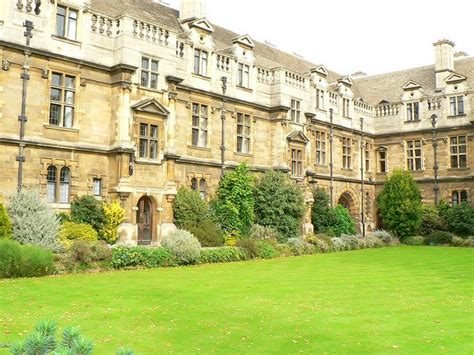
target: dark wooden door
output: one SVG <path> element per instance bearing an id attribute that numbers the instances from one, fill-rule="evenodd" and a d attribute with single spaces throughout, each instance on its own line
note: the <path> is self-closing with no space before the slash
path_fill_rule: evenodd
<path id="1" fill-rule="evenodd" d="M 143 196 L 138 203 L 137 217 L 138 233 L 138 245 L 150 245 L 152 241 L 153 229 L 153 211 L 152 204 L 149 198 Z"/>

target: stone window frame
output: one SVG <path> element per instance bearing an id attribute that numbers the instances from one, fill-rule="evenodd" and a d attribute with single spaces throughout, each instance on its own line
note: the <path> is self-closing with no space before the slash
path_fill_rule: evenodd
<path id="1" fill-rule="evenodd" d="M 325 111 L 325 90 L 324 90 L 320 88 L 316 87 L 315 93 L 316 101 L 316 109 L 320 110 Z"/>
<path id="2" fill-rule="evenodd" d="M 343 111 L 343 117 L 347 118 L 351 118 L 350 111 L 350 105 L 351 99 L 346 97 L 343 97 L 342 101 Z"/>
<path id="3" fill-rule="evenodd" d="M 237 86 L 245 88 L 250 88 L 250 65 L 243 63 L 239 62 L 237 66 Z"/>
<path id="4" fill-rule="evenodd" d="M 191 146 L 199 148 L 208 148 L 210 143 L 209 140 L 210 134 L 209 136 L 210 109 L 211 109 L 210 105 L 196 102 L 191 102 Z M 207 113 L 203 114 L 203 108 L 206 108 Z M 197 112 L 194 111 L 195 107 L 197 107 Z M 204 139 L 202 138 L 204 133 Z M 204 142 L 201 141 L 204 140 Z"/>
<path id="5" fill-rule="evenodd" d="M 301 113 L 302 99 L 292 98 L 290 100 L 290 121 L 296 123 L 301 123 Z"/>
<path id="6" fill-rule="evenodd" d="M 99 199 L 104 199 L 106 196 L 106 192 L 108 188 L 108 176 L 103 174 L 88 174 L 88 185 L 87 183 L 88 192 L 93 196 Z M 94 182 L 95 180 L 99 180 L 101 181 L 101 185 L 100 194 L 96 196 L 94 189 Z"/>
<path id="7" fill-rule="evenodd" d="M 304 177 L 305 166 L 304 161 L 305 163 L 305 146 L 297 144 L 289 144 L 289 154 L 290 172 L 291 176 L 295 178 L 300 178 Z"/>
<path id="8" fill-rule="evenodd" d="M 449 165 L 451 169 L 466 169 L 468 166 L 468 135 L 458 135 L 454 136 L 448 136 L 449 150 L 449 161 L 450 161 Z M 459 159 L 464 155 L 464 166 L 460 165 L 461 160 Z M 456 166 L 453 166 L 453 158 L 457 158 L 457 162 Z M 459 143 L 460 138 L 464 138 L 464 143 Z M 460 147 L 464 147 L 464 152 L 460 152 Z M 453 144 L 453 139 L 457 139 L 456 144 Z M 456 152 L 453 152 L 453 148 L 456 148 Z"/>
<path id="9" fill-rule="evenodd" d="M 353 139 L 349 137 L 341 137 L 342 153 L 342 169 L 347 170 L 351 170 L 353 167 L 353 148 L 352 150 Z"/>
<path id="10" fill-rule="evenodd" d="M 199 48 L 194 48 L 193 54 L 193 74 L 205 77 L 208 77 L 208 68 L 210 57 L 209 53 L 207 50 Z"/>
<path id="11" fill-rule="evenodd" d="M 140 63 L 140 87 L 149 89 L 154 90 L 158 90 L 159 70 L 160 65 L 160 61 L 158 58 L 145 54 L 141 56 Z M 152 85 L 152 78 L 155 74 L 156 78 L 155 85 Z M 148 61 L 148 67 L 144 69 L 144 61 Z M 146 83 L 144 83 L 144 74 L 148 74 L 147 75 Z M 152 67 L 153 63 L 156 63 L 156 71 Z"/>
<path id="12" fill-rule="evenodd" d="M 188 185 L 191 190 L 198 192 L 203 200 L 206 201 L 210 198 L 210 187 L 211 175 L 203 173 L 191 172 L 187 174 Z"/>
<path id="13" fill-rule="evenodd" d="M 55 24 L 54 35 L 60 38 L 69 40 L 73 41 L 77 41 L 77 35 L 78 37 L 80 11 L 78 8 L 62 3 L 58 3 L 55 10 Z M 65 10 L 64 19 L 64 29 L 63 33 L 59 33 L 58 22 L 59 13 L 58 9 L 60 8 Z M 70 36 L 69 32 L 71 23 L 71 20 L 75 20 L 75 28 L 74 37 Z M 76 17 L 75 19 L 71 17 L 71 13 L 75 13 Z"/>
<path id="14" fill-rule="evenodd" d="M 372 167 L 370 163 L 371 159 L 370 158 L 370 142 L 365 142 L 364 145 L 364 170 L 365 172 L 369 172 L 373 171 L 371 169 Z"/>
<path id="15" fill-rule="evenodd" d="M 381 147 L 377 148 L 377 172 L 382 174 L 386 174 L 388 171 L 388 149 L 385 147 Z M 381 168 L 381 163 L 384 162 L 384 168 L 385 166 L 384 172 Z M 382 159 L 381 154 L 382 153 L 384 153 L 384 159 Z"/>
<path id="16" fill-rule="evenodd" d="M 411 140 L 406 140 L 405 144 L 406 164 L 406 168 L 408 171 L 417 172 L 424 170 L 423 157 L 423 143 L 422 139 L 413 139 Z M 419 149 L 419 154 L 416 153 Z M 419 169 L 418 166 L 418 161 L 419 163 Z M 416 144 L 419 143 L 419 146 Z M 409 145 L 412 144 L 412 146 Z"/>
<path id="17" fill-rule="evenodd" d="M 61 159 L 43 158 L 41 160 L 42 169 L 40 176 L 40 190 L 45 192 L 43 193 L 48 200 L 48 168 L 53 166 L 56 170 L 56 177 L 54 193 L 55 195 L 54 201 L 47 201 L 52 205 L 58 208 L 68 208 L 71 202 L 77 194 L 77 185 L 78 177 L 76 173 L 78 163 L 75 161 Z M 61 199 L 61 171 L 66 168 L 69 170 L 69 175 L 68 190 L 67 201 Z"/>
<path id="18" fill-rule="evenodd" d="M 405 104 L 406 108 L 406 121 L 409 122 L 417 122 L 421 120 L 420 109 L 421 106 L 419 101 L 413 101 Z"/>
<path id="19" fill-rule="evenodd" d="M 138 130 L 138 139 L 137 143 L 138 148 L 137 151 L 139 159 L 143 159 L 155 161 L 159 159 L 160 135 L 161 128 L 157 122 L 153 122 L 141 120 L 137 122 Z M 146 143 L 146 150 L 145 154 L 142 154 L 142 143 Z M 141 131 L 143 127 L 147 127 L 145 131 Z M 154 145 L 155 149 L 151 150 Z M 153 134 L 154 131 L 157 134 Z M 154 152 L 154 154 L 151 153 Z"/>
<path id="20" fill-rule="evenodd" d="M 316 156 L 316 160 L 315 162 L 317 166 L 327 166 L 327 159 L 328 133 L 324 131 L 316 131 L 315 133 Z"/>
<path id="21" fill-rule="evenodd" d="M 469 193 L 467 189 L 454 189 L 456 190 L 452 190 L 450 196 L 451 201 L 451 205 L 454 206 L 460 204 L 464 202 L 468 202 L 469 200 Z"/>
<path id="22" fill-rule="evenodd" d="M 77 102 L 79 101 L 78 88 L 78 83 L 80 80 L 78 73 L 73 73 L 69 71 L 59 70 L 55 68 L 51 68 L 49 77 L 48 78 L 48 88 L 49 92 L 48 99 L 48 105 L 47 126 L 56 128 L 67 129 L 76 129 L 78 126 L 78 109 Z M 52 105 L 59 106 L 60 110 L 60 116 L 57 124 L 51 122 Z M 66 108 L 72 108 L 72 121 L 70 126 L 65 124 L 64 120 Z M 52 90 L 61 90 L 61 98 L 58 100 L 52 100 Z M 61 75 L 61 83 L 57 85 L 53 83 L 53 75 Z M 66 85 L 66 78 L 74 78 L 74 83 L 72 87 Z M 73 93 L 73 103 L 67 102 L 66 93 Z"/>
<path id="23" fill-rule="evenodd" d="M 449 106 L 449 112 L 450 112 L 449 116 L 463 116 L 467 113 L 465 109 L 466 107 L 464 99 L 464 95 L 454 95 L 448 97 L 449 101 L 448 100 Z M 462 111 L 458 108 L 462 107 Z M 454 103 L 453 101 L 454 98 Z"/>
<path id="24" fill-rule="evenodd" d="M 236 137 L 235 145 L 236 153 L 243 154 L 252 154 L 252 117 L 249 113 L 237 112 L 235 113 L 236 121 L 236 130 L 235 139 Z M 244 149 L 246 142 L 247 144 L 247 150 Z M 241 142 L 239 145 L 239 141 Z"/>

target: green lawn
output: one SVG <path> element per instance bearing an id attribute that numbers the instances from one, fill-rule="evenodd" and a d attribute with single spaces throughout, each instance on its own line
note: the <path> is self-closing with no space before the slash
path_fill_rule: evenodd
<path id="1" fill-rule="evenodd" d="M 14 341 L 27 334 L 39 319 L 56 319 L 60 325 L 80 325 L 84 334 L 95 341 L 97 353 L 113 353 L 113 349 L 125 345 L 142 354 L 163 352 L 184 353 L 321 353 L 471 353 L 474 348 L 474 315 L 473 311 L 474 249 L 414 247 L 396 247 L 263 261 L 178 268 L 0 281 L 0 343 Z"/>

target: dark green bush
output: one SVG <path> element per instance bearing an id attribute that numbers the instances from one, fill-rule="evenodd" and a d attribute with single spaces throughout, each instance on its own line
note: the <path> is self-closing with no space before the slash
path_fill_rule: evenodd
<path id="1" fill-rule="evenodd" d="M 53 253 L 36 246 L 30 245 L 22 245 L 16 241 L 8 240 L 0 240 L 0 278 L 29 277 L 37 277 L 47 275 L 52 272 L 54 267 L 53 262 L 54 258 Z"/>
<path id="2" fill-rule="evenodd" d="M 301 188 L 289 179 L 288 175 L 280 172 L 270 171 L 260 177 L 256 185 L 254 194 L 255 202 L 255 223 L 264 226 L 271 227 L 278 232 L 278 242 L 285 242 L 290 238 L 299 237 L 301 226 L 305 211 L 304 195 Z"/>
<path id="3" fill-rule="evenodd" d="M 425 244 L 425 237 L 421 236 L 412 236 L 410 237 L 405 237 L 403 240 L 403 244 L 411 246 L 420 246 Z"/>
<path id="4" fill-rule="evenodd" d="M 4 206 L 0 202 L 0 239 L 11 239 L 13 234 L 13 231 L 11 221 L 9 216 Z"/>
<path id="5" fill-rule="evenodd" d="M 209 219 L 205 218 L 196 225 L 189 225 L 183 228 L 188 231 L 195 236 L 203 247 L 221 247 L 224 243 L 224 237 L 222 232 L 219 228 L 216 223 Z"/>
<path id="6" fill-rule="evenodd" d="M 249 239 L 245 238 L 247 239 L 242 239 L 238 241 L 236 246 L 245 250 L 246 254 L 247 254 L 249 259 L 258 258 L 260 255 L 260 251 L 256 241 L 252 239 Z"/>
<path id="7" fill-rule="evenodd" d="M 419 233 L 423 236 L 427 236 L 437 231 L 442 230 L 446 230 L 446 225 L 442 217 L 440 216 L 439 211 L 436 207 L 424 205 L 421 211 L 421 223 Z"/>
<path id="8" fill-rule="evenodd" d="M 125 247 L 118 247 L 113 250 L 112 255 L 111 266 L 117 269 L 129 267 L 145 267 L 149 268 L 164 267 L 174 265 L 174 258 L 170 251 L 165 248 Z"/>
<path id="9" fill-rule="evenodd" d="M 454 236 L 452 233 L 444 231 L 436 231 L 425 238 L 425 244 L 430 245 L 450 245 Z"/>
<path id="10" fill-rule="evenodd" d="M 70 213 L 62 212 L 58 213 L 57 212 L 57 217 L 61 224 L 66 223 L 64 222 L 69 222 L 71 221 L 71 217 Z"/>
<path id="11" fill-rule="evenodd" d="M 83 223 L 91 225 L 98 234 L 101 230 L 107 222 L 106 216 L 102 207 L 102 203 L 92 196 L 82 196 L 84 197 L 76 198 L 71 204 L 71 221 L 77 223 Z"/>
<path id="12" fill-rule="evenodd" d="M 207 203 L 203 200 L 198 192 L 182 186 L 178 191 L 173 207 L 175 225 L 181 229 L 188 229 L 185 227 L 191 227 L 198 226 L 203 221 L 208 219 L 208 208 Z"/>
<path id="13" fill-rule="evenodd" d="M 465 202 L 452 207 L 445 214 L 446 222 L 449 226 L 449 230 L 456 234 L 460 236 L 466 237 L 470 235 L 474 235 L 474 206 L 469 203 Z"/>
<path id="14" fill-rule="evenodd" d="M 276 244 L 268 241 L 260 241 L 252 239 L 246 238 L 247 239 L 242 239 L 237 242 L 237 246 L 245 251 L 249 259 L 261 258 L 266 259 L 274 258 L 279 256 L 279 252 L 276 246 Z"/>
<path id="15" fill-rule="evenodd" d="M 245 250 L 235 247 L 221 247 L 219 248 L 202 248 L 199 260 L 199 264 L 212 263 L 217 263 L 234 262 L 247 260 L 248 256 Z"/>
<path id="16" fill-rule="evenodd" d="M 344 234 L 351 235 L 355 234 L 356 232 L 355 224 L 354 220 L 347 209 L 341 205 L 339 205 L 329 210 L 327 226 L 324 229 L 324 233 L 325 233 L 332 237 L 339 237 Z"/>
<path id="17" fill-rule="evenodd" d="M 270 259 L 275 258 L 279 256 L 279 252 L 277 248 L 276 247 L 275 243 L 273 243 L 265 241 L 257 241 L 257 246 L 259 249 L 259 256 L 263 259 Z"/>
<path id="18" fill-rule="evenodd" d="M 330 198 L 326 191 L 322 188 L 317 188 L 313 190 L 313 195 L 314 201 L 312 209 L 312 221 L 315 233 L 320 233 L 327 229 L 329 225 L 330 203 Z"/>

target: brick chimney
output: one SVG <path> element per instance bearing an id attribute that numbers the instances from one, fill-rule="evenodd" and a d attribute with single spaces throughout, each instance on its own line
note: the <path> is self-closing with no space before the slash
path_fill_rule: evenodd
<path id="1" fill-rule="evenodd" d="M 184 21 L 192 19 L 198 19 L 203 18 L 207 16 L 207 5 L 205 0 L 181 0 L 180 16 L 179 16 L 181 21 Z"/>
<path id="2" fill-rule="evenodd" d="M 445 85 L 444 79 L 454 70 L 454 49 L 455 43 L 446 39 L 437 41 L 433 44 L 435 52 L 435 62 L 436 84 L 436 88 L 440 89 L 444 87 Z"/>

